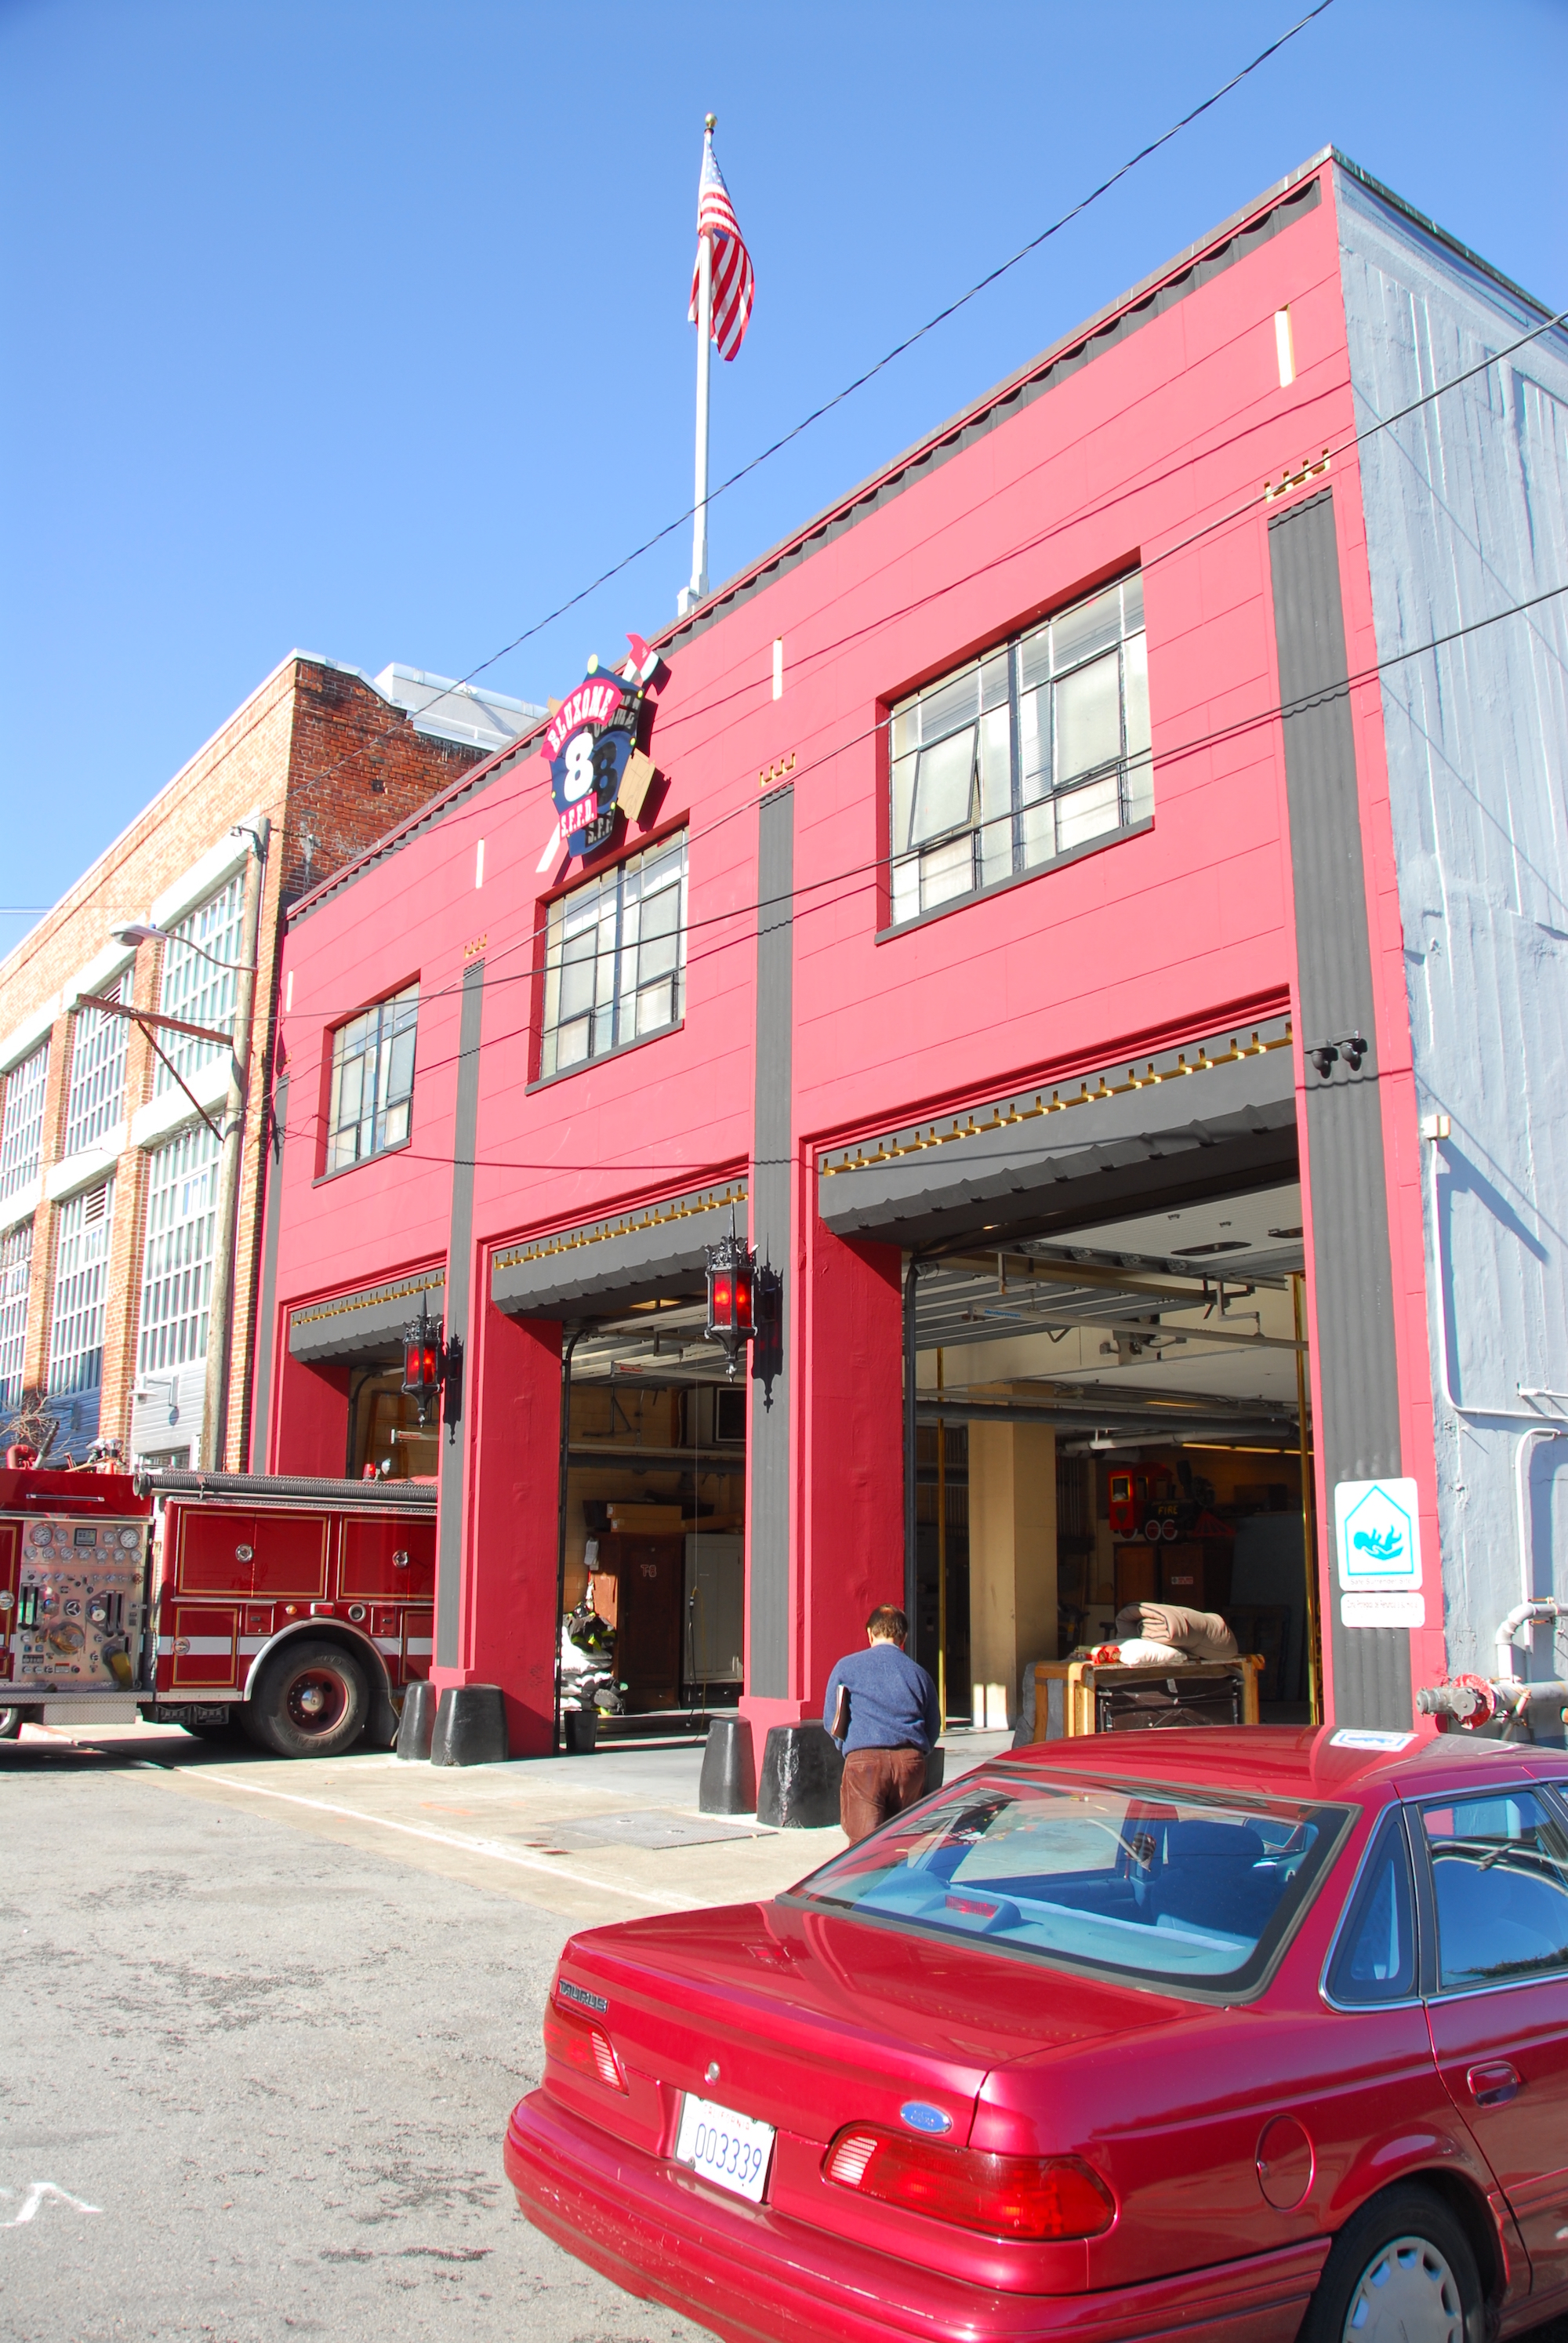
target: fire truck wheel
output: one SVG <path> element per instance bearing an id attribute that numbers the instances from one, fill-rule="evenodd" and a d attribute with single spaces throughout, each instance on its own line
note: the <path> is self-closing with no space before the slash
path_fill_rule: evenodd
<path id="1" fill-rule="evenodd" d="M 326 1757 L 342 1754 L 360 1737 L 369 1715 L 370 1700 L 365 1672 L 356 1658 L 332 1644 L 300 1640 L 285 1645 L 267 1661 L 243 1714 L 246 1729 L 259 1745 L 289 1758 Z"/>
<path id="2" fill-rule="evenodd" d="M 0 1740 L 15 1738 L 19 1736 L 25 1711 L 19 1706 L 0 1706 Z"/>

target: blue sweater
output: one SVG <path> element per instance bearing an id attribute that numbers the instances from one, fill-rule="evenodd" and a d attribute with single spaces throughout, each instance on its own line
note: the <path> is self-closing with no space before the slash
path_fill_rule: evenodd
<path id="1" fill-rule="evenodd" d="M 828 1683 L 823 1722 L 831 1729 L 840 1684 L 849 1687 L 849 1716 L 848 1732 L 838 1745 L 847 1754 L 859 1749 L 909 1746 L 928 1752 L 939 1739 L 940 1725 L 937 1688 L 930 1675 L 892 1642 L 879 1642 L 846 1657 L 835 1665 Z"/>

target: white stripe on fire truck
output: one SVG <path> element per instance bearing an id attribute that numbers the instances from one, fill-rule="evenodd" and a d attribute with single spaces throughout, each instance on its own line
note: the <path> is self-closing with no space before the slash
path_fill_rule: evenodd
<path id="1" fill-rule="evenodd" d="M 160 1638 L 160 1655 L 197 1656 L 230 1655 L 234 1649 L 234 1642 L 231 1636 L 193 1636 L 172 1639 Z"/>
<path id="2" fill-rule="evenodd" d="M 409 1656 L 429 1656 L 433 1654 L 433 1638 L 408 1637 L 405 1647 Z"/>

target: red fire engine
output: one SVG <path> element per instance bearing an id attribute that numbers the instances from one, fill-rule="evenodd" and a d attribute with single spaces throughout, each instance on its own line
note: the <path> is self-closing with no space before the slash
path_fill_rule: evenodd
<path id="1" fill-rule="evenodd" d="M 259 1745 L 288 1757 L 336 1755 L 362 1739 L 389 1746 L 407 1684 L 428 1674 L 432 1649 L 436 1516 L 435 1483 L 337 1481 L 173 1472 L 142 1474 L 33 1469 L 0 1471 L 0 1734 L 15 1734 L 23 1721 L 81 1724 L 146 1717 L 213 1734 L 237 1721 Z"/>

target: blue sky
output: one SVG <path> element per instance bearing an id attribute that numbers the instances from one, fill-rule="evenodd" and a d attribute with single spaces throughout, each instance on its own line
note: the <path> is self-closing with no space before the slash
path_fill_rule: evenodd
<path id="1" fill-rule="evenodd" d="M 297 645 L 376 671 L 390 659 L 463 675 L 685 508 L 690 498 L 694 330 L 685 322 L 703 113 L 718 112 L 719 156 L 759 272 L 756 317 L 739 360 L 715 369 L 714 474 L 730 472 L 1066 208 L 1302 14 L 1305 0 L 1194 6 L 796 0 L 785 6 L 519 5 L 465 0 L 0 0 L 0 171 L 8 231 L 0 257 L 0 521 L 5 906 L 50 903 L 286 651 Z M 714 508 L 711 570 L 717 579 L 1331 140 L 1554 307 L 1568 302 L 1563 94 L 1568 87 L 1568 0 L 1336 0 L 1325 16 L 1111 195 Z M 578 679 L 585 655 L 664 623 L 689 564 L 684 529 L 487 674 L 500 689 L 539 700 Z M 0 917 L 0 950 L 29 924 Z"/>

